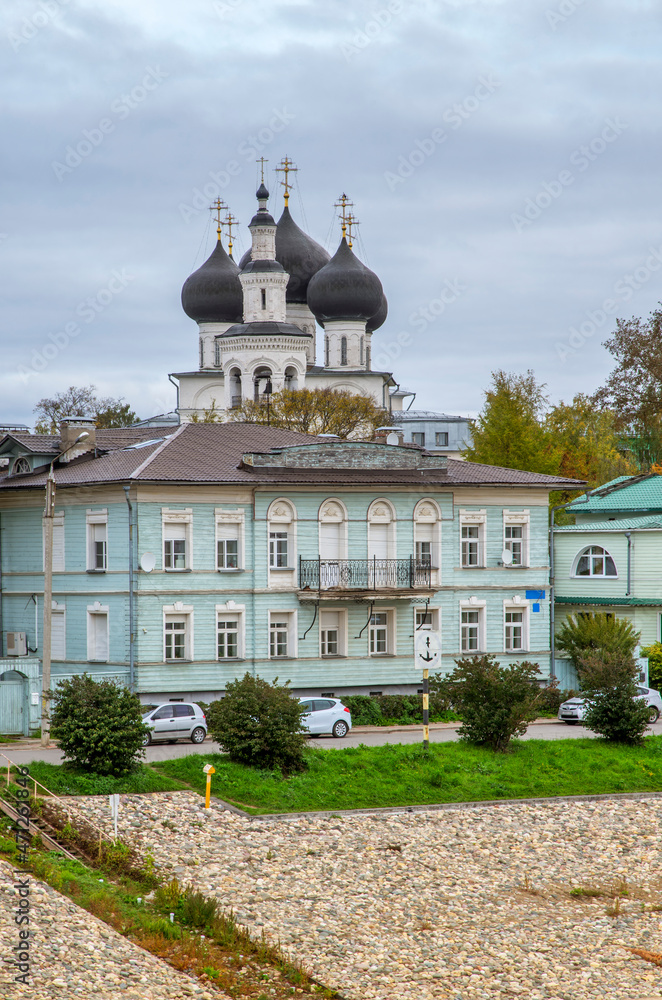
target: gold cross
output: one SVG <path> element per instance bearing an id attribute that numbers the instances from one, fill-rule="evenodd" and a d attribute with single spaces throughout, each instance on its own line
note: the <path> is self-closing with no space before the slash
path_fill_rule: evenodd
<path id="1" fill-rule="evenodd" d="M 348 232 L 348 245 L 351 250 L 353 243 L 353 235 L 352 229 L 360 224 L 359 220 L 351 212 L 347 214 L 346 221 Z"/>
<path id="2" fill-rule="evenodd" d="M 343 213 L 338 216 L 341 220 L 342 237 L 345 238 L 347 234 L 347 214 L 346 209 L 353 207 L 353 203 L 348 198 L 344 192 L 340 197 L 339 201 L 334 204 L 334 207 L 341 208 Z"/>
<path id="3" fill-rule="evenodd" d="M 232 256 L 233 241 L 232 238 L 232 229 L 239 224 L 237 220 L 228 209 L 227 217 L 223 220 L 223 224 L 228 227 L 228 251 L 230 256 Z"/>
<path id="4" fill-rule="evenodd" d="M 268 162 L 268 160 L 263 157 L 260 158 L 255 161 L 261 165 L 261 183 L 264 183 L 264 164 Z"/>
<path id="5" fill-rule="evenodd" d="M 216 213 L 217 231 L 217 238 L 220 242 L 222 234 L 220 214 L 222 210 L 226 210 L 227 207 L 223 201 L 218 197 L 213 204 L 209 206 L 209 210 Z"/>
<path id="6" fill-rule="evenodd" d="M 279 182 L 285 187 L 284 198 L 284 202 L 286 207 L 288 206 L 289 196 L 289 191 L 292 186 L 289 182 L 288 178 L 289 172 L 297 172 L 298 168 L 293 165 L 293 161 L 286 156 L 282 160 L 280 165 L 276 169 L 276 171 L 284 173 L 285 177 L 285 181 Z"/>

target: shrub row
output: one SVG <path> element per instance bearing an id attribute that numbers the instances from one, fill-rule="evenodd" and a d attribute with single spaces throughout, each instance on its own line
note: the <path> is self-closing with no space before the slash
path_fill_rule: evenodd
<path id="1" fill-rule="evenodd" d="M 420 695 L 379 695 L 373 696 L 356 695 L 342 697 L 342 702 L 350 709 L 353 725 L 370 725 L 422 723 L 422 699 Z M 430 721 L 450 721 L 458 717 L 451 711 L 450 703 L 446 697 L 430 692 Z"/>

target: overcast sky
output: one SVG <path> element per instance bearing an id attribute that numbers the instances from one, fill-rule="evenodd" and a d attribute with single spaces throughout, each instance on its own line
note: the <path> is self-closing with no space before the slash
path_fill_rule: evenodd
<path id="1" fill-rule="evenodd" d="M 390 304 L 389 319 L 375 337 L 373 360 L 418 394 L 413 407 L 472 414 L 479 410 L 492 369 L 534 370 L 555 401 L 597 388 L 612 366 L 602 343 L 615 328 L 615 317 L 647 316 L 662 297 L 662 226 L 659 219 L 662 65 L 661 6 L 653 0 L 316 0 L 15 0 L 3 8 L 1 275 L 0 422 L 32 422 L 35 401 L 72 385 L 95 384 L 101 393 L 125 398 L 142 418 L 172 408 L 176 397 L 166 373 L 197 368 L 197 327 L 180 309 L 180 285 L 211 251 L 216 237 L 205 206 L 219 194 L 241 222 L 235 258 L 249 245 L 246 227 L 255 209 L 256 157 L 266 156 L 271 211 L 278 219 L 283 203 L 273 169 L 286 153 L 300 167 L 290 205 L 294 218 L 332 252 L 340 235 L 333 204 L 345 190 L 361 223 L 358 254 L 380 277 Z"/>

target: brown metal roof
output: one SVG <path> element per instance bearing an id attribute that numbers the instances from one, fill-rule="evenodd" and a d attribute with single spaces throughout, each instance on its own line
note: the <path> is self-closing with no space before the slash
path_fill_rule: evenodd
<path id="1" fill-rule="evenodd" d="M 162 440 L 136 448 L 127 446 L 137 441 L 164 438 L 155 428 L 125 429 L 97 432 L 106 448 L 114 444 L 114 450 L 95 458 L 88 454 L 54 468 L 58 487 L 129 481 L 175 483 L 223 483 L 303 485 L 420 485 L 425 483 L 451 487 L 464 485 L 481 486 L 493 485 L 547 489 L 575 489 L 584 484 L 574 480 L 448 459 L 447 468 L 363 468 L 337 469 L 253 467 L 242 464 L 242 456 L 303 443 L 315 444 L 320 438 L 264 425 L 229 422 L 222 424 L 184 424 Z M 36 474 L 11 476 L 0 481 L 0 490 L 40 487 L 45 484 L 45 470 Z"/>

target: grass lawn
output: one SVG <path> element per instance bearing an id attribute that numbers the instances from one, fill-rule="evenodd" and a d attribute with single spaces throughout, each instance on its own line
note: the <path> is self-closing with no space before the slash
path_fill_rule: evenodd
<path id="1" fill-rule="evenodd" d="M 35 778 L 57 795 L 92 795 L 122 793 L 126 794 L 180 790 L 185 787 L 181 782 L 161 772 L 156 772 L 150 766 L 141 765 L 129 775 L 123 778 L 115 778 L 72 769 L 64 765 L 56 765 L 37 761 L 29 763 L 30 776 Z"/>
<path id="2" fill-rule="evenodd" d="M 153 764 L 160 773 L 182 780 L 203 794 L 205 786 L 204 764 L 211 763 L 217 768 L 212 780 L 212 793 L 250 812 L 258 813 L 351 809 L 494 799 L 662 790 L 662 737 L 648 737 L 641 747 L 632 748 L 595 739 L 514 741 L 510 752 L 501 755 L 460 742 L 433 744 L 426 753 L 421 746 L 389 745 L 328 751 L 307 749 L 308 770 L 284 780 L 279 772 L 260 771 L 232 763 L 223 754 L 194 755 Z"/>

